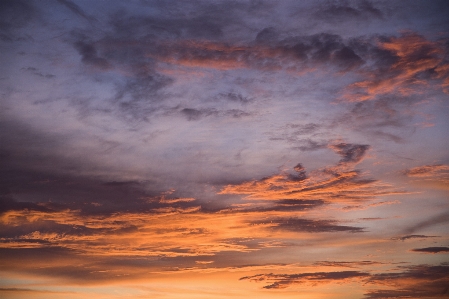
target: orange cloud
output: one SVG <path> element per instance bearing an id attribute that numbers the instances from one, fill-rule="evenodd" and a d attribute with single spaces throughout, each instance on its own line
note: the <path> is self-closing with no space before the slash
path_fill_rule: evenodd
<path id="1" fill-rule="evenodd" d="M 350 85 L 344 97 L 347 100 L 356 102 L 370 100 L 374 99 L 381 95 L 396 93 L 403 95 L 409 95 L 420 91 L 416 88 L 422 85 L 429 85 L 429 79 L 436 79 L 442 81 L 438 84 L 443 88 L 444 92 L 448 92 L 447 88 L 449 85 L 449 65 L 444 59 L 444 51 L 439 43 L 430 41 L 419 35 L 408 32 L 397 38 L 391 38 L 387 41 L 379 43 L 379 47 L 390 52 L 396 58 L 396 62 L 390 66 L 386 70 L 381 68 L 367 73 L 368 79 L 354 83 Z"/>
<path id="2" fill-rule="evenodd" d="M 330 283 L 351 282 L 357 282 L 366 285 L 373 285 L 381 289 L 369 290 L 365 293 L 366 298 L 374 299 L 399 298 L 439 298 L 443 295 L 447 294 L 447 286 L 449 283 L 449 276 L 447 275 L 449 268 L 445 263 L 439 266 L 423 265 L 404 267 L 402 272 L 389 272 L 373 274 L 369 272 L 359 271 L 312 272 L 305 273 L 285 274 L 260 274 L 242 277 L 241 280 L 248 280 L 256 282 L 262 281 L 268 283 L 264 288 L 269 289 L 282 289 L 299 284 L 303 286 L 319 286 Z"/>
<path id="3" fill-rule="evenodd" d="M 246 182 L 236 185 L 228 185 L 221 190 L 219 194 L 247 194 L 247 199 L 281 200 L 285 199 L 308 200 L 321 200 L 338 203 L 353 204 L 368 200 L 377 196 L 386 195 L 398 194 L 397 191 L 391 190 L 390 186 L 372 179 L 365 179 L 360 172 L 353 167 L 362 160 L 369 146 L 361 145 L 340 143 L 329 146 L 342 157 L 337 165 L 317 170 L 312 172 L 307 176 L 303 167 L 299 163 L 295 168 L 296 174 L 283 173 L 257 180 Z"/>
<path id="4" fill-rule="evenodd" d="M 426 165 L 412 168 L 404 171 L 404 174 L 410 177 L 437 177 L 445 174 L 448 175 L 449 173 L 449 166 L 447 165 L 443 165 L 439 164 L 437 165 Z"/>

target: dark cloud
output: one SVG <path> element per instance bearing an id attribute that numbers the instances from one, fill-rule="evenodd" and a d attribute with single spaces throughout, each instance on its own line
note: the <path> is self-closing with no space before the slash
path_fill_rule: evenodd
<path id="1" fill-rule="evenodd" d="M 98 68 L 102 70 L 106 70 L 110 68 L 111 67 L 109 63 L 106 59 L 99 57 L 97 53 L 97 50 L 94 44 L 86 42 L 81 41 L 77 42 L 76 42 L 74 46 L 82 57 L 82 62 L 86 64 L 91 65 Z"/>
<path id="2" fill-rule="evenodd" d="M 280 289 L 299 284 L 307 284 L 317 286 L 331 282 L 337 282 L 347 280 L 357 281 L 366 285 L 373 285 L 377 287 L 381 286 L 388 289 L 371 290 L 365 293 L 365 298 L 373 299 L 400 298 L 439 298 L 449 293 L 449 266 L 444 264 L 437 266 L 427 265 L 423 265 L 404 267 L 402 272 L 391 272 L 372 274 L 368 272 L 352 271 L 328 272 L 303 273 L 295 274 L 260 274 L 239 278 L 242 280 L 248 280 L 256 282 L 262 281 L 268 283 L 264 288 L 271 289 Z"/>
<path id="3" fill-rule="evenodd" d="M 274 27 L 267 27 L 257 33 L 256 38 L 256 42 L 269 43 L 270 43 L 274 42 L 277 38 L 278 35 Z"/>
<path id="4" fill-rule="evenodd" d="M 341 271 L 339 272 L 319 272 L 311 273 L 289 274 L 260 274 L 252 276 L 248 276 L 240 278 L 240 280 L 261 281 L 265 281 L 270 284 L 263 287 L 263 288 L 268 289 L 280 289 L 288 287 L 291 285 L 312 282 L 316 284 L 320 284 L 335 281 L 342 281 L 356 279 L 356 280 L 367 277 L 371 274 L 365 272 L 355 271 Z"/>
<path id="5" fill-rule="evenodd" d="M 314 233 L 323 232 L 364 232 L 364 228 L 351 226 L 340 225 L 340 222 L 332 220 L 317 220 L 297 218 L 267 218 L 267 219 L 256 221 L 251 222 L 251 224 L 258 225 L 269 225 L 271 229 L 277 230 L 275 229 L 284 230 L 298 232 L 310 232 Z"/>
<path id="6" fill-rule="evenodd" d="M 417 248 L 410 250 L 414 252 L 429 253 L 436 253 L 445 252 L 449 252 L 449 247 L 428 247 L 424 248 Z"/>
<path id="7" fill-rule="evenodd" d="M 70 294 L 75 294 L 75 292 L 62 292 L 45 290 L 26 288 L 8 288 L 4 287 L 6 288 L 0 288 L 0 294 L 6 294 L 5 296 L 9 297 L 9 294 L 19 293 L 20 294 L 27 293 L 31 293 L 27 296 L 33 296 L 33 294 L 47 294 L 52 295 L 57 294 L 61 296 L 67 295 Z"/>
<path id="8" fill-rule="evenodd" d="M 328 142 L 326 141 L 318 141 L 307 138 L 308 139 L 303 139 L 295 140 L 295 141 L 298 145 L 293 147 L 293 149 L 297 149 L 301 151 L 314 151 L 326 148 L 328 147 Z"/>
<path id="9" fill-rule="evenodd" d="M 93 63 L 104 64 L 103 58 L 98 57 L 96 47 L 100 47 L 105 57 L 112 61 L 131 64 L 136 63 L 160 62 L 191 67 L 211 68 L 222 70 L 240 68 L 250 68 L 266 70 L 295 69 L 299 71 L 313 68 L 315 64 L 324 64 L 336 67 L 342 71 L 346 71 L 364 65 L 364 60 L 356 52 L 356 47 L 350 45 L 337 35 L 321 33 L 308 36 L 298 36 L 285 39 L 275 43 L 265 44 L 261 42 L 257 44 L 225 42 L 216 41 L 212 38 L 197 40 L 181 36 L 185 33 L 185 28 L 173 31 L 169 27 L 159 23 L 156 27 L 165 32 L 154 31 L 154 36 L 148 30 L 145 35 L 138 35 L 143 26 L 137 24 L 133 25 L 128 23 L 124 27 L 133 27 L 126 30 L 127 34 L 122 37 L 118 34 L 88 43 L 77 45 L 78 49 L 83 56 L 83 61 Z M 242 100 L 230 93 L 230 99 Z M 125 30 L 117 26 L 116 30 Z"/>
<path id="10" fill-rule="evenodd" d="M 118 12 L 112 17 L 111 22 L 116 34 L 121 37 L 127 37 L 131 34 L 136 37 L 149 36 L 167 39 L 176 38 L 203 39 L 210 39 L 215 40 L 220 38 L 223 34 L 223 26 L 225 26 L 224 18 L 223 14 L 207 14 L 208 7 L 202 6 L 197 6 L 196 16 L 181 16 L 181 14 L 170 14 L 170 10 L 165 10 L 167 15 L 153 16 L 130 15 L 125 11 Z"/>
<path id="11" fill-rule="evenodd" d="M 444 173 L 448 173 L 449 171 L 449 166 L 447 165 L 438 164 L 434 165 L 427 165 L 416 167 L 409 169 L 403 171 L 404 174 L 410 177 L 426 177 L 435 178 Z"/>
<path id="12" fill-rule="evenodd" d="M 44 78 L 51 79 L 57 76 L 50 74 L 45 74 L 41 72 L 36 68 L 32 67 L 28 67 L 26 68 L 22 68 L 22 70 L 27 71 L 37 76 Z"/>
<path id="13" fill-rule="evenodd" d="M 290 174 L 289 176 L 290 180 L 295 181 L 302 181 L 306 179 L 307 179 L 306 171 L 302 164 L 300 163 L 299 163 L 292 169 L 296 171 L 296 174 Z"/>
<path id="14" fill-rule="evenodd" d="M 214 109 L 204 109 L 200 110 L 189 108 L 185 108 L 181 110 L 181 113 L 185 115 L 188 120 L 198 120 L 203 117 L 205 116 L 216 115 L 218 114 L 218 111 Z"/>
<path id="15" fill-rule="evenodd" d="M 413 32 L 403 32 L 400 37 L 381 37 L 377 38 L 377 52 L 384 56 L 389 56 L 393 58 L 383 61 L 374 56 L 372 60 L 372 66 L 360 72 L 364 74 L 367 79 L 351 84 L 347 89 L 343 98 L 348 101 L 355 102 L 361 102 L 369 100 L 376 100 L 388 95 L 395 95 L 400 101 L 406 99 L 412 99 L 415 93 L 424 82 L 432 82 L 441 90 L 446 93 L 448 84 L 447 80 L 448 70 L 445 50 L 439 42 L 434 42 L 423 37 Z"/>
<path id="16" fill-rule="evenodd" d="M 338 21 L 347 21 L 357 19 L 382 18 L 383 14 L 381 10 L 375 7 L 371 2 L 367 1 L 360 1 L 352 2 L 351 1 L 339 1 L 330 1 L 323 7 L 315 13 L 315 16 L 319 18 L 329 22 Z"/>
<path id="17" fill-rule="evenodd" d="M 95 20 L 96 19 L 92 17 L 87 15 L 79 6 L 72 2 L 68 0 L 56 0 L 60 3 L 66 7 L 74 13 L 79 16 L 89 21 L 90 22 Z"/>
<path id="18" fill-rule="evenodd" d="M 321 126 L 321 125 L 314 123 L 309 123 L 305 124 L 289 124 L 288 123 L 287 128 L 294 130 L 293 134 L 298 135 L 310 134 L 316 132 Z"/>
<path id="19" fill-rule="evenodd" d="M 334 59 L 336 63 L 346 70 L 362 65 L 365 62 L 354 52 L 355 51 L 347 46 L 346 46 L 334 52 Z"/>
<path id="20" fill-rule="evenodd" d="M 285 141 L 293 145 L 292 149 L 297 149 L 301 151 L 313 151 L 326 148 L 328 147 L 329 141 L 327 140 L 316 140 L 315 137 L 320 134 L 320 129 L 324 129 L 323 125 L 312 123 L 300 124 L 290 123 L 280 128 L 280 132 L 269 132 L 270 140 L 275 141 Z M 311 136 L 313 137 L 304 138 L 307 136 Z"/>
<path id="21" fill-rule="evenodd" d="M 449 222 L 449 212 L 445 212 L 438 215 L 434 216 L 427 220 L 421 221 L 414 225 L 404 230 L 404 233 L 409 234 L 411 234 L 415 232 L 420 230 L 424 230 L 430 227 Z"/>
<path id="22" fill-rule="evenodd" d="M 226 99 L 232 102 L 238 102 L 236 103 L 246 104 L 251 102 L 255 100 L 252 98 L 246 97 L 241 94 L 237 93 L 230 92 L 226 94 L 220 94 L 221 97 Z"/>
<path id="23" fill-rule="evenodd" d="M 254 212 L 258 213 L 263 212 L 271 212 L 276 211 L 281 212 L 285 212 L 304 211 L 320 207 L 321 206 L 326 205 L 326 202 L 319 200 L 311 200 L 289 199 L 279 200 L 268 203 L 264 202 L 254 202 L 249 205 L 245 205 L 235 204 L 228 206 L 217 208 L 207 206 L 203 204 L 200 211 L 207 213 L 247 213 Z"/>
<path id="24" fill-rule="evenodd" d="M 312 172 L 312 174 L 309 178 L 301 166 L 300 174 L 293 175 L 288 173 L 283 173 L 274 175 L 257 180 L 243 182 L 240 184 L 226 186 L 221 190 L 219 194 L 248 194 L 247 198 L 254 199 L 276 200 L 285 199 L 318 199 L 327 202 L 344 203 L 353 205 L 381 195 L 388 195 L 401 194 L 402 192 L 397 190 L 393 190 L 388 186 L 380 183 L 375 179 L 362 178 L 360 171 L 352 168 L 362 160 L 369 146 L 356 144 L 338 143 L 329 146 L 342 157 L 336 166 L 329 166 Z"/>
<path id="25" fill-rule="evenodd" d="M 329 147 L 342 157 L 340 161 L 339 162 L 340 164 L 355 163 L 355 164 L 360 162 L 364 157 L 367 151 L 370 147 L 369 145 L 339 143 L 339 144 L 330 145 Z"/>
<path id="26" fill-rule="evenodd" d="M 379 284 L 392 287 L 392 289 L 384 290 L 373 290 L 365 294 L 365 297 L 369 299 L 404 298 L 439 298 L 448 294 L 449 294 L 449 274 L 449 265 L 443 264 L 438 266 L 422 265 L 406 267 L 404 272 L 373 274 L 367 281 L 368 284 Z"/>
<path id="27" fill-rule="evenodd" d="M 35 211 L 48 212 L 52 210 L 51 208 L 45 205 L 37 203 L 31 202 L 19 202 L 13 199 L 6 196 L 0 196 L 0 215 L 5 212 L 10 211 L 16 210 L 17 211 L 26 210 Z"/>
<path id="28" fill-rule="evenodd" d="M 319 261 L 314 263 L 314 265 L 318 266 L 333 267 L 342 267 L 353 268 L 357 268 L 365 266 L 381 265 L 384 263 L 372 261 L 350 261 L 352 262 L 344 261 Z"/>
<path id="29" fill-rule="evenodd" d="M 191 108 L 184 108 L 179 112 L 182 114 L 190 121 L 196 121 L 201 119 L 202 118 L 211 116 L 220 117 L 228 117 L 239 118 L 249 116 L 251 116 L 251 113 L 246 112 L 242 110 L 238 109 L 223 110 L 219 110 L 212 108 L 195 109 Z"/>
<path id="30" fill-rule="evenodd" d="M 414 119 L 414 111 L 411 110 L 410 103 L 419 101 L 421 97 L 408 97 L 405 100 L 404 97 L 389 96 L 385 96 L 378 99 L 354 103 L 348 112 L 339 117 L 334 120 L 333 125 L 340 126 L 349 127 L 363 133 L 379 139 L 392 141 L 398 143 L 402 143 L 405 137 L 412 135 L 415 129 L 408 124 Z M 409 111 L 409 113 L 404 113 L 404 111 Z"/>
<path id="31" fill-rule="evenodd" d="M 12 41 L 14 36 L 10 35 L 14 30 L 22 27 L 32 20 L 35 14 L 35 9 L 29 1 L 13 0 L 2 0 L 0 3 L 0 31 L 2 35 L 2 39 L 5 40 L 9 39 Z"/>
<path id="32" fill-rule="evenodd" d="M 403 235 L 405 236 L 395 237 L 391 239 L 393 240 L 397 240 L 404 241 L 410 239 L 421 239 L 432 238 L 436 238 L 440 236 L 436 236 L 420 235 Z"/>

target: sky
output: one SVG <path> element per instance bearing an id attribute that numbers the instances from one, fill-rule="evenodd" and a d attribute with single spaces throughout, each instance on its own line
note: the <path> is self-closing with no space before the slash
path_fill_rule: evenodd
<path id="1" fill-rule="evenodd" d="M 236 1 L 0 0 L 0 298 L 343 298 L 347 299 L 416 298 L 449 297 L 449 1 Z"/>

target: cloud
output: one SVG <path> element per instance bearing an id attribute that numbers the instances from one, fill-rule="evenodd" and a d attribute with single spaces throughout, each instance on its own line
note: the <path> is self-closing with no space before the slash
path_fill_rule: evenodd
<path id="1" fill-rule="evenodd" d="M 56 0 L 60 3 L 65 6 L 71 11 L 77 15 L 91 22 L 95 20 L 95 18 L 88 16 L 79 6 L 72 2 L 68 0 Z"/>
<path id="2" fill-rule="evenodd" d="M 267 27 L 257 33 L 256 37 L 256 41 L 262 43 L 270 43 L 275 42 L 278 36 L 278 35 L 275 28 L 273 27 Z"/>
<path id="3" fill-rule="evenodd" d="M 380 289 L 369 290 L 365 294 L 365 298 L 373 299 L 388 298 L 439 298 L 444 295 L 448 294 L 449 276 L 447 275 L 449 268 L 445 263 L 438 266 L 424 265 L 402 267 L 403 272 L 389 272 L 372 274 L 368 272 L 354 271 L 324 272 L 289 274 L 260 274 L 239 278 L 242 280 L 248 280 L 256 282 L 262 281 L 268 283 L 264 288 L 269 289 L 280 289 L 285 288 L 299 284 L 304 285 L 311 285 L 316 287 L 325 284 L 334 282 L 349 281 L 356 282 L 365 285 L 380 287 Z"/>
<path id="4" fill-rule="evenodd" d="M 350 110 L 335 118 L 332 123 L 335 126 L 343 126 L 364 134 L 369 134 L 372 138 L 390 141 L 397 143 L 403 143 L 407 137 L 413 134 L 415 128 L 409 126 L 410 123 L 418 113 L 410 103 L 417 102 L 420 98 L 415 96 L 411 96 L 404 100 L 399 97 L 388 95 L 375 100 L 354 103 Z"/>
<path id="5" fill-rule="evenodd" d="M 230 92 L 228 93 L 221 93 L 220 96 L 225 99 L 232 102 L 235 102 L 243 104 L 247 104 L 254 101 L 254 99 L 252 98 L 246 97 L 241 94 L 237 93 Z"/>
<path id="6" fill-rule="evenodd" d="M 348 164 L 346 163 L 356 164 L 358 163 L 364 158 L 365 154 L 369 148 L 369 145 L 350 144 L 342 143 L 338 143 L 340 144 L 335 144 L 328 146 L 332 149 L 338 154 L 342 156 L 342 158 L 339 162 L 339 164 Z"/>
<path id="7" fill-rule="evenodd" d="M 239 118 L 244 117 L 251 116 L 252 114 L 239 109 L 219 110 L 212 108 L 192 109 L 194 108 L 184 108 L 179 111 L 183 115 L 190 121 L 194 121 L 199 120 L 205 117 L 215 116 L 216 117 L 228 117 Z"/>
<path id="8" fill-rule="evenodd" d="M 366 75 L 368 79 L 354 83 L 350 85 L 344 98 L 347 100 L 356 102 L 369 100 L 373 100 L 388 94 L 397 94 L 401 96 L 406 96 L 418 92 L 418 87 L 428 85 L 432 80 L 436 80 L 443 91 L 447 92 L 447 80 L 449 68 L 444 58 L 446 54 L 444 49 L 440 43 L 427 40 L 424 37 L 412 32 L 405 32 L 399 37 L 388 37 L 378 42 L 379 49 L 383 51 L 384 55 L 390 55 L 394 57 L 391 61 L 391 65 L 383 65 L 385 62 L 378 61 L 378 67 L 370 70 Z"/>
<path id="9" fill-rule="evenodd" d="M 337 272 L 319 272 L 311 273 L 289 274 L 260 274 L 252 276 L 248 276 L 240 278 L 240 280 L 261 281 L 265 281 L 269 284 L 262 288 L 269 289 L 280 289 L 288 287 L 295 284 L 307 284 L 307 283 L 315 285 L 329 283 L 329 282 L 357 280 L 368 277 L 370 275 L 366 272 L 354 271 L 341 271 Z"/>
<path id="10" fill-rule="evenodd" d="M 202 206 L 201 211 L 207 213 L 213 213 L 217 212 L 222 213 L 247 213 L 276 212 L 285 212 L 304 211 L 321 207 L 327 203 L 321 200 L 309 200 L 287 199 L 284 200 L 273 200 L 268 202 L 266 201 L 258 202 L 254 201 L 249 204 L 248 203 L 236 204 L 232 204 L 228 207 L 221 208 L 217 209 L 211 209 L 211 208 Z"/>
<path id="11" fill-rule="evenodd" d="M 314 263 L 314 265 L 318 266 L 333 267 L 342 267 L 353 268 L 357 268 L 365 266 L 382 265 L 383 265 L 383 263 L 374 261 L 319 261 Z"/>
<path id="12" fill-rule="evenodd" d="M 293 145 L 292 149 L 297 149 L 303 151 L 313 151 L 321 149 L 328 148 L 330 141 L 326 140 L 316 140 L 315 138 L 322 133 L 323 129 L 327 129 L 323 125 L 315 123 L 290 123 L 273 132 L 266 132 L 270 136 L 269 140 L 276 141 L 285 141 Z"/>
<path id="13" fill-rule="evenodd" d="M 445 212 L 438 215 L 432 217 L 427 220 L 421 221 L 403 231 L 407 234 L 411 234 L 415 232 L 420 230 L 424 230 L 430 227 L 449 222 L 449 212 Z"/>
<path id="14" fill-rule="evenodd" d="M 314 15 L 325 21 L 330 22 L 345 21 L 349 21 L 357 19 L 383 18 L 383 14 L 381 10 L 377 8 L 369 1 L 360 1 L 352 3 L 348 1 L 330 1 L 318 11 Z"/>
<path id="15" fill-rule="evenodd" d="M 426 178 L 430 177 L 431 178 L 435 178 L 442 175 L 449 175 L 449 166 L 447 165 L 438 164 L 436 165 L 427 165 L 416 167 L 409 169 L 408 169 L 403 172 L 406 176 L 413 177 Z"/>
<path id="16" fill-rule="evenodd" d="M 14 0 L 5 0 L 0 2 L 0 30 L 1 34 L 0 36 L 1 40 L 6 41 L 13 41 L 13 37 L 14 38 L 18 36 L 12 35 L 16 30 L 25 26 L 31 21 L 32 21 L 36 13 L 36 11 L 32 4 L 28 1 Z"/>
<path id="17" fill-rule="evenodd" d="M 94 44 L 86 42 L 81 41 L 77 41 L 74 45 L 76 49 L 82 57 L 82 62 L 86 64 L 91 65 L 100 69 L 101 70 L 107 70 L 111 67 L 109 62 L 104 58 L 98 56 L 97 51 L 97 50 Z"/>
<path id="18" fill-rule="evenodd" d="M 429 253 L 436 253 L 445 252 L 449 252 L 449 247 L 427 247 L 425 248 L 416 248 L 411 250 L 412 252 Z"/>
<path id="19" fill-rule="evenodd" d="M 389 289 L 372 290 L 365 294 L 365 297 L 369 299 L 392 298 L 440 298 L 440 297 L 448 294 L 449 277 L 447 273 L 449 273 L 449 266 L 443 264 L 438 266 L 422 265 L 406 267 L 403 272 L 373 274 L 367 281 L 368 284 L 378 284 L 390 287 Z"/>
<path id="20" fill-rule="evenodd" d="M 328 146 L 341 156 L 341 158 L 337 165 L 323 168 L 312 172 L 307 176 L 304 169 L 301 164 L 294 174 L 284 173 L 273 175 L 262 179 L 245 182 L 235 185 L 226 185 L 218 194 L 246 194 L 248 199 L 255 199 L 278 200 L 283 199 L 322 200 L 328 202 L 354 204 L 368 200 L 380 195 L 388 195 L 397 194 L 398 191 L 393 191 L 386 185 L 382 184 L 375 180 L 363 178 L 360 172 L 352 168 L 363 159 L 369 147 L 368 145 L 339 143 Z"/>
<path id="21" fill-rule="evenodd" d="M 297 218 L 267 218 L 263 220 L 252 221 L 251 224 L 254 225 L 267 225 L 270 229 L 279 230 L 284 230 L 296 232 L 309 232 L 313 233 L 326 232 L 364 232 L 363 228 L 359 227 L 340 225 L 338 221 L 330 220 L 317 220 Z"/>
<path id="22" fill-rule="evenodd" d="M 440 236 L 436 236 L 420 235 L 403 235 L 405 236 L 397 237 L 392 238 L 392 240 L 399 240 L 404 241 L 410 239 L 421 239 L 432 238 L 436 238 Z"/>

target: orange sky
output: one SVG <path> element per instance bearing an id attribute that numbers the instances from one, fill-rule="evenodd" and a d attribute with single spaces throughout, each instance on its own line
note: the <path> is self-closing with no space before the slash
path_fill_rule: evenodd
<path id="1" fill-rule="evenodd" d="M 448 5 L 446 1 L 383 2 L 379 1 L 185 1 L 173 4 L 161 1 L 1 0 L 0 5 L 0 91 L 0 298 L 385 298 L 441 298 L 449 295 L 449 187 L 449 111 L 448 92 L 449 80 Z"/>

